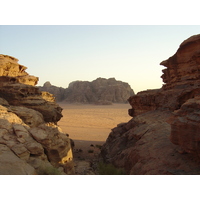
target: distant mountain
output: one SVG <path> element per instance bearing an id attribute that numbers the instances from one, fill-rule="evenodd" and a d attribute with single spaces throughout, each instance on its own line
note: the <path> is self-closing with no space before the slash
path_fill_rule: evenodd
<path id="1" fill-rule="evenodd" d="M 39 88 L 41 91 L 46 91 L 54 95 L 57 102 L 59 102 L 63 101 L 65 97 L 66 89 L 65 89 L 61 87 L 59 87 L 52 85 L 51 84 L 48 80 L 47 83 L 46 81 L 42 87 L 40 85 Z"/>
<path id="2" fill-rule="evenodd" d="M 75 81 L 70 83 L 68 88 L 65 89 L 61 87 L 53 86 L 50 82 L 46 82 L 43 86 L 44 87 L 39 87 L 41 91 L 46 91 L 52 93 L 55 97 L 57 102 L 63 101 L 67 103 L 71 103 L 100 104 L 124 103 L 127 103 L 127 99 L 131 96 L 134 95 L 134 91 L 132 89 L 129 84 L 121 81 L 118 81 L 114 78 L 104 79 L 106 78 L 97 78 L 97 79 L 91 82 L 87 81 Z"/>

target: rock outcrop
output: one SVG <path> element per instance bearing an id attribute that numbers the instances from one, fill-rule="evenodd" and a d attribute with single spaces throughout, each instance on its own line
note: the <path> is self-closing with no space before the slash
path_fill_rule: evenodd
<path id="1" fill-rule="evenodd" d="M 162 77 L 165 84 L 161 89 L 143 91 L 129 98 L 129 102 L 132 107 L 128 113 L 134 118 L 127 123 L 119 125 L 113 129 L 102 149 L 101 153 L 105 162 L 109 162 L 113 164 L 117 167 L 125 168 L 128 174 L 200 174 L 200 133 L 199 135 L 200 110 L 200 35 L 196 35 L 189 38 L 182 43 L 176 53 L 166 61 L 160 63 L 166 67 L 163 71 Z"/>
<path id="2" fill-rule="evenodd" d="M 18 64 L 18 60 L 10 56 L 0 55 L 0 71 L 2 76 L 0 76 L 0 155 L 0 174 L 14 175 L 17 174 L 21 175 L 42 174 L 55 174 L 55 170 L 59 174 L 74 174 L 74 168 L 72 160 L 73 158 L 70 139 L 56 124 L 62 115 L 61 113 L 62 109 L 55 103 L 53 95 L 46 93 L 42 93 L 35 85 L 37 82 L 38 78 L 28 75 L 25 71 L 26 67 Z"/>
<path id="3" fill-rule="evenodd" d="M 75 81 L 69 84 L 69 87 L 65 89 L 60 87 L 53 86 L 49 83 L 51 82 L 46 82 L 43 87 L 39 87 L 41 91 L 46 91 L 50 92 L 55 95 L 57 101 L 63 101 L 69 103 L 100 104 L 124 103 L 127 103 L 127 99 L 131 96 L 135 94 L 134 93 L 129 84 L 124 82 L 115 80 L 115 78 L 106 79 L 104 78 L 97 78 L 97 79 L 91 82 L 87 81 Z"/>
<path id="4" fill-rule="evenodd" d="M 181 107 L 181 108 L 173 112 L 173 116 L 169 119 L 169 123 L 171 124 L 171 129 L 170 140 L 175 144 L 180 146 L 183 152 L 188 153 L 196 154 L 200 157 L 200 105 L 200 96 L 196 96 L 196 97 L 190 99 L 185 102 Z"/>
<path id="5" fill-rule="evenodd" d="M 38 80 L 38 78 L 34 76 L 30 76 L 27 72 L 24 71 L 28 68 L 22 65 L 18 64 L 18 59 L 15 58 L 10 56 L 0 54 L 0 67 L 1 65 L 0 72 L 0 76 L 1 76 L 9 78 L 9 81 L 14 83 L 15 82 L 21 83 L 29 85 L 33 85 L 33 86 L 37 84 Z"/>
<path id="6" fill-rule="evenodd" d="M 44 118 L 45 122 L 51 122 L 55 123 L 61 119 L 62 115 L 62 108 L 55 103 L 55 97 L 51 94 L 47 92 L 41 92 L 38 87 L 34 86 L 37 84 L 38 78 L 33 76 L 28 75 L 25 71 L 26 67 L 18 64 L 18 60 L 10 56 L 0 55 L 0 72 L 3 76 L 0 76 L 0 98 L 4 98 L 10 105 L 19 106 L 24 106 L 41 112 Z"/>

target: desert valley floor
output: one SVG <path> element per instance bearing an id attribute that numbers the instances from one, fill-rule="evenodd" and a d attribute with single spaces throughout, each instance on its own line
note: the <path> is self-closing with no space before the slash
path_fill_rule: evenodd
<path id="1" fill-rule="evenodd" d="M 128 110 L 131 106 L 128 104 L 124 104 L 102 105 L 98 105 L 70 104 L 58 103 L 63 109 L 62 114 L 64 115 L 58 123 L 58 124 L 62 129 L 65 132 L 69 134 L 71 139 L 75 140 L 98 141 L 105 141 L 112 128 L 116 127 L 117 124 L 127 122 L 132 118 L 128 114 Z"/>
<path id="2" fill-rule="evenodd" d="M 87 168 L 88 162 L 83 161 L 80 164 L 80 160 L 90 160 L 95 157 L 95 153 L 98 154 L 100 149 L 94 147 L 98 145 L 102 145 L 106 140 L 112 128 L 116 127 L 118 123 L 119 124 L 124 122 L 128 122 L 131 118 L 128 114 L 128 109 L 132 107 L 128 104 L 99 105 L 83 104 L 72 104 L 58 103 L 63 109 L 62 114 L 64 115 L 58 123 L 61 128 L 63 132 L 69 134 L 69 136 L 75 143 L 74 152 L 74 156 L 75 160 L 79 159 L 78 164 L 82 169 L 76 169 L 78 174 L 85 174 L 84 170 L 83 168 Z M 91 151 L 94 153 L 87 153 Z M 81 152 L 78 150 L 81 149 Z"/>

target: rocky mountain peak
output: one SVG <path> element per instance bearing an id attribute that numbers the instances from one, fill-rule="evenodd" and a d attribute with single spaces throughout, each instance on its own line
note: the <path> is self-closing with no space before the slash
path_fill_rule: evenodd
<path id="1" fill-rule="evenodd" d="M 134 95 L 134 92 L 128 83 L 116 80 L 115 78 L 110 78 L 108 79 L 99 77 L 99 78 L 90 82 L 88 81 L 74 81 L 70 83 L 68 88 L 65 89 L 60 87 L 53 86 L 46 82 L 43 87 L 39 87 L 41 91 L 47 91 L 53 93 L 55 96 L 57 101 L 63 101 L 69 103 L 76 103 L 103 104 L 122 103 L 126 103 L 128 98 L 133 95 Z"/>
<path id="2" fill-rule="evenodd" d="M 50 82 L 48 81 L 44 83 L 43 87 L 51 87 L 52 86 Z"/>

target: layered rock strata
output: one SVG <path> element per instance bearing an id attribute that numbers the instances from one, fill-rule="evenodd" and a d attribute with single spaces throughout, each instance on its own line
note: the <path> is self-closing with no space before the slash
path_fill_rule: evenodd
<path id="1" fill-rule="evenodd" d="M 41 92 L 35 85 L 37 84 L 38 78 L 33 76 L 28 75 L 25 71 L 26 67 L 22 66 L 23 65 L 18 64 L 18 60 L 10 56 L 0 55 L 0 72 L 3 76 L 0 76 L 0 97 L 6 99 L 10 105 L 20 106 L 24 106 L 28 108 L 31 108 L 40 112 L 41 112 L 44 118 L 45 122 L 50 122 L 57 123 L 61 119 L 62 115 L 62 108 L 55 103 L 55 97 L 51 94 L 47 92 Z"/>
<path id="2" fill-rule="evenodd" d="M 51 82 L 46 82 L 43 87 L 39 87 L 41 91 L 47 91 L 53 93 L 55 96 L 57 101 L 63 101 L 69 103 L 74 103 L 95 104 L 107 104 L 109 105 L 113 103 L 127 103 L 127 101 L 128 97 L 134 95 L 134 91 L 131 88 L 129 84 L 121 81 L 118 81 L 114 78 L 104 79 L 106 78 L 97 78 L 97 79 L 91 82 L 87 81 L 75 81 L 69 84 L 69 87 L 65 89 L 63 88 L 54 86 L 49 83 Z"/>
<path id="3" fill-rule="evenodd" d="M 180 108 L 183 103 L 189 99 L 194 97 L 200 94 L 200 35 L 196 35 L 189 38 L 182 43 L 177 51 L 173 56 L 166 60 L 160 63 L 166 67 L 163 71 L 162 79 L 164 83 L 165 83 L 161 89 L 153 90 L 149 90 L 141 92 L 136 95 L 129 98 L 129 102 L 133 109 L 129 111 L 131 116 L 135 116 L 141 113 L 153 110 L 162 108 L 167 109 L 172 111 Z"/>
<path id="4" fill-rule="evenodd" d="M 0 154 L 0 174 L 8 175 L 12 174 L 17 175 L 48 174 L 74 174 L 73 158 L 70 139 L 56 124 L 62 115 L 61 113 L 62 109 L 56 104 L 52 95 L 48 93 L 42 93 L 35 85 L 38 79 L 28 75 L 25 71 L 26 68 L 18 64 L 18 60 L 9 56 L 0 55 L 1 60 L 0 65 L 1 76 L 0 79 Z"/>
<path id="5" fill-rule="evenodd" d="M 181 147 L 183 152 L 188 153 L 196 154 L 200 157 L 200 105 L 200 95 L 195 97 L 188 100 L 182 105 L 180 109 L 173 112 L 173 116 L 169 119 L 169 123 L 171 124 L 171 129 L 170 140 L 175 144 L 180 146 Z"/>
<path id="6" fill-rule="evenodd" d="M 38 77 L 32 76 L 30 76 L 25 70 L 28 68 L 22 65 L 18 64 L 18 59 L 15 58 L 7 55 L 4 55 L 0 54 L 0 76 L 6 77 L 10 79 L 9 82 L 16 82 L 25 84 L 34 86 L 35 85 L 36 85 L 38 81 Z"/>
<path id="7" fill-rule="evenodd" d="M 199 105 L 200 91 L 200 35 L 196 35 L 189 38 L 182 43 L 176 53 L 167 60 L 160 63 L 166 67 L 163 71 L 162 79 L 165 84 L 161 89 L 144 91 L 130 97 L 128 101 L 132 107 L 128 113 L 134 118 L 127 123 L 119 125 L 113 129 L 103 147 L 101 152 L 105 162 L 110 162 L 117 167 L 125 168 L 128 174 L 200 174 L 200 169 L 199 167 L 200 161 L 199 157 L 200 153 L 200 137 L 199 133 L 200 109 Z"/>

